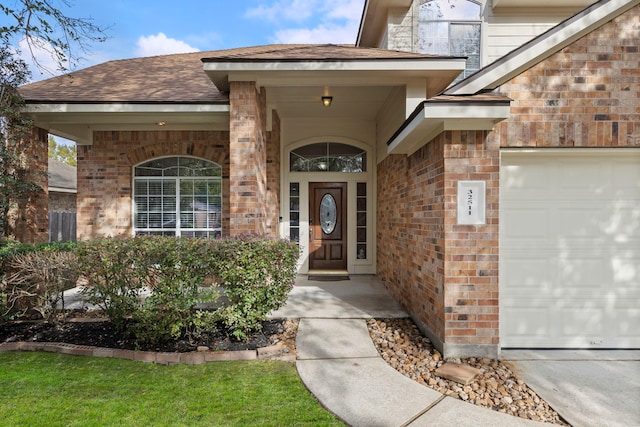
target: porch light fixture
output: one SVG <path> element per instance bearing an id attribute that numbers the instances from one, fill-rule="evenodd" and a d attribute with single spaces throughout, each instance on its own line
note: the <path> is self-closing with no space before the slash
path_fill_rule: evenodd
<path id="1" fill-rule="evenodd" d="M 166 122 L 162 121 L 160 121 L 156 123 L 158 126 L 165 126 L 166 124 Z"/>
<path id="2" fill-rule="evenodd" d="M 331 105 L 333 97 L 331 96 L 322 96 L 322 104 L 326 107 L 332 106 Z"/>

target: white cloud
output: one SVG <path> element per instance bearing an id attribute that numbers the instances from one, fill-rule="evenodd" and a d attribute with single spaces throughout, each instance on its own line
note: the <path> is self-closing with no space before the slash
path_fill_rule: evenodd
<path id="1" fill-rule="evenodd" d="M 136 56 L 152 56 L 177 53 L 197 52 L 199 49 L 192 47 L 188 43 L 168 37 L 163 33 L 161 32 L 155 35 L 141 36 L 137 42 Z"/>
<path id="2" fill-rule="evenodd" d="M 27 63 L 31 72 L 31 81 L 36 81 L 56 75 L 61 74 L 60 66 L 53 55 L 53 47 L 43 39 L 33 37 L 29 39 L 23 38 L 18 44 L 18 49 L 20 58 Z M 68 66 L 67 63 L 62 65 Z"/>
<path id="3" fill-rule="evenodd" d="M 355 42 L 357 27 L 355 30 L 350 26 L 330 26 L 320 25 L 315 28 L 286 29 L 277 31 L 273 40 L 274 43 L 295 44 L 303 44 L 308 43 L 313 44 L 336 43 L 347 43 L 351 44 Z"/>
<path id="4" fill-rule="evenodd" d="M 305 20 L 311 17 L 316 7 L 317 0 L 279 0 L 268 6 L 263 5 L 247 10 L 246 17 L 264 19 L 276 22 L 282 20 L 300 22 Z"/>
<path id="5" fill-rule="evenodd" d="M 282 28 L 278 30 L 272 38 L 273 43 L 351 43 L 355 42 L 365 0 L 278 0 L 269 6 L 262 5 L 247 11 L 246 16 L 250 18 L 257 18 L 272 21 L 278 23 L 289 22 L 302 23 L 308 20 L 308 27 Z"/>

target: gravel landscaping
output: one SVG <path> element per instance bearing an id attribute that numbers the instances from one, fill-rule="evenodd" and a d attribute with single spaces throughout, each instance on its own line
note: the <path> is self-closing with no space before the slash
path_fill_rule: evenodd
<path id="1" fill-rule="evenodd" d="M 390 319 L 378 320 L 372 319 L 367 322 L 369 330 L 375 346 L 384 360 L 400 373 L 443 394 L 480 406 L 530 420 L 567 425 L 556 412 L 520 379 L 516 377 L 507 364 L 497 360 L 485 358 L 443 359 L 440 353 L 434 349 L 429 339 L 423 336 L 415 324 L 409 319 Z M 464 363 L 482 371 L 468 386 L 438 377 L 434 372 L 446 362 Z"/>

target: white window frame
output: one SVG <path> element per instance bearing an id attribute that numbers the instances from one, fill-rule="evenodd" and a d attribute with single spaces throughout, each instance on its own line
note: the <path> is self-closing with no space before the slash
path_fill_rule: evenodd
<path id="1" fill-rule="evenodd" d="M 222 180 L 222 166 L 210 160 L 189 156 L 165 156 L 160 158 L 149 159 L 134 166 L 132 172 L 132 227 L 134 235 L 157 235 L 191 237 L 220 237 L 222 232 L 223 189 Z M 162 171 L 162 175 L 136 176 L 136 170 L 149 162 L 167 159 L 182 159 L 180 158 L 198 160 L 218 169 L 218 173 L 214 176 L 199 176 L 163 175 L 168 168 L 158 170 Z M 164 211 L 163 200 L 159 211 L 151 210 L 148 204 L 146 211 L 138 212 L 137 197 L 150 197 L 165 198 L 163 192 L 157 195 L 149 194 L 148 190 L 144 195 L 136 194 L 137 188 L 136 184 L 142 182 L 173 182 L 175 187 L 174 212 Z M 199 182 L 205 181 L 208 187 L 209 182 L 218 182 L 219 194 L 213 194 L 199 195 L 207 198 L 207 209 L 201 210 L 193 207 L 191 212 L 182 211 L 180 204 L 181 198 L 181 184 L 186 181 Z M 149 222 L 147 218 L 147 227 L 138 227 L 138 214 L 160 214 L 161 220 L 164 220 L 163 214 L 173 215 L 175 223 L 174 227 L 149 227 Z M 182 214 L 191 214 L 195 218 L 198 213 L 206 215 L 200 220 L 206 222 L 205 226 L 183 227 Z M 219 204 L 209 205 L 209 198 L 219 199 Z M 213 205 L 214 210 L 210 209 Z M 180 160 L 178 160 L 178 169 Z"/>

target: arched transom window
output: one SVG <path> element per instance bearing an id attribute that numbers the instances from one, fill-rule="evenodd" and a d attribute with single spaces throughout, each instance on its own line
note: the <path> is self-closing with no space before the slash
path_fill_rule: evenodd
<path id="1" fill-rule="evenodd" d="M 222 230 L 221 224 L 222 204 L 222 170 L 220 165 L 206 160 L 188 157 L 168 157 L 149 161 L 135 167 L 133 203 L 134 217 L 134 230 L 136 235 L 157 235 L 191 237 L 220 237 Z"/>
<path id="2" fill-rule="evenodd" d="M 418 52 L 426 54 L 467 57 L 466 69 L 455 81 L 459 81 L 480 69 L 481 19 L 481 6 L 478 2 L 470 0 L 427 0 L 420 3 L 418 16 L 419 20 L 418 26 L 419 36 Z"/>
<path id="3" fill-rule="evenodd" d="M 291 151 L 290 156 L 290 171 L 295 172 L 366 172 L 366 151 L 360 148 L 347 144 L 328 142 L 324 142 L 306 145 Z"/>

